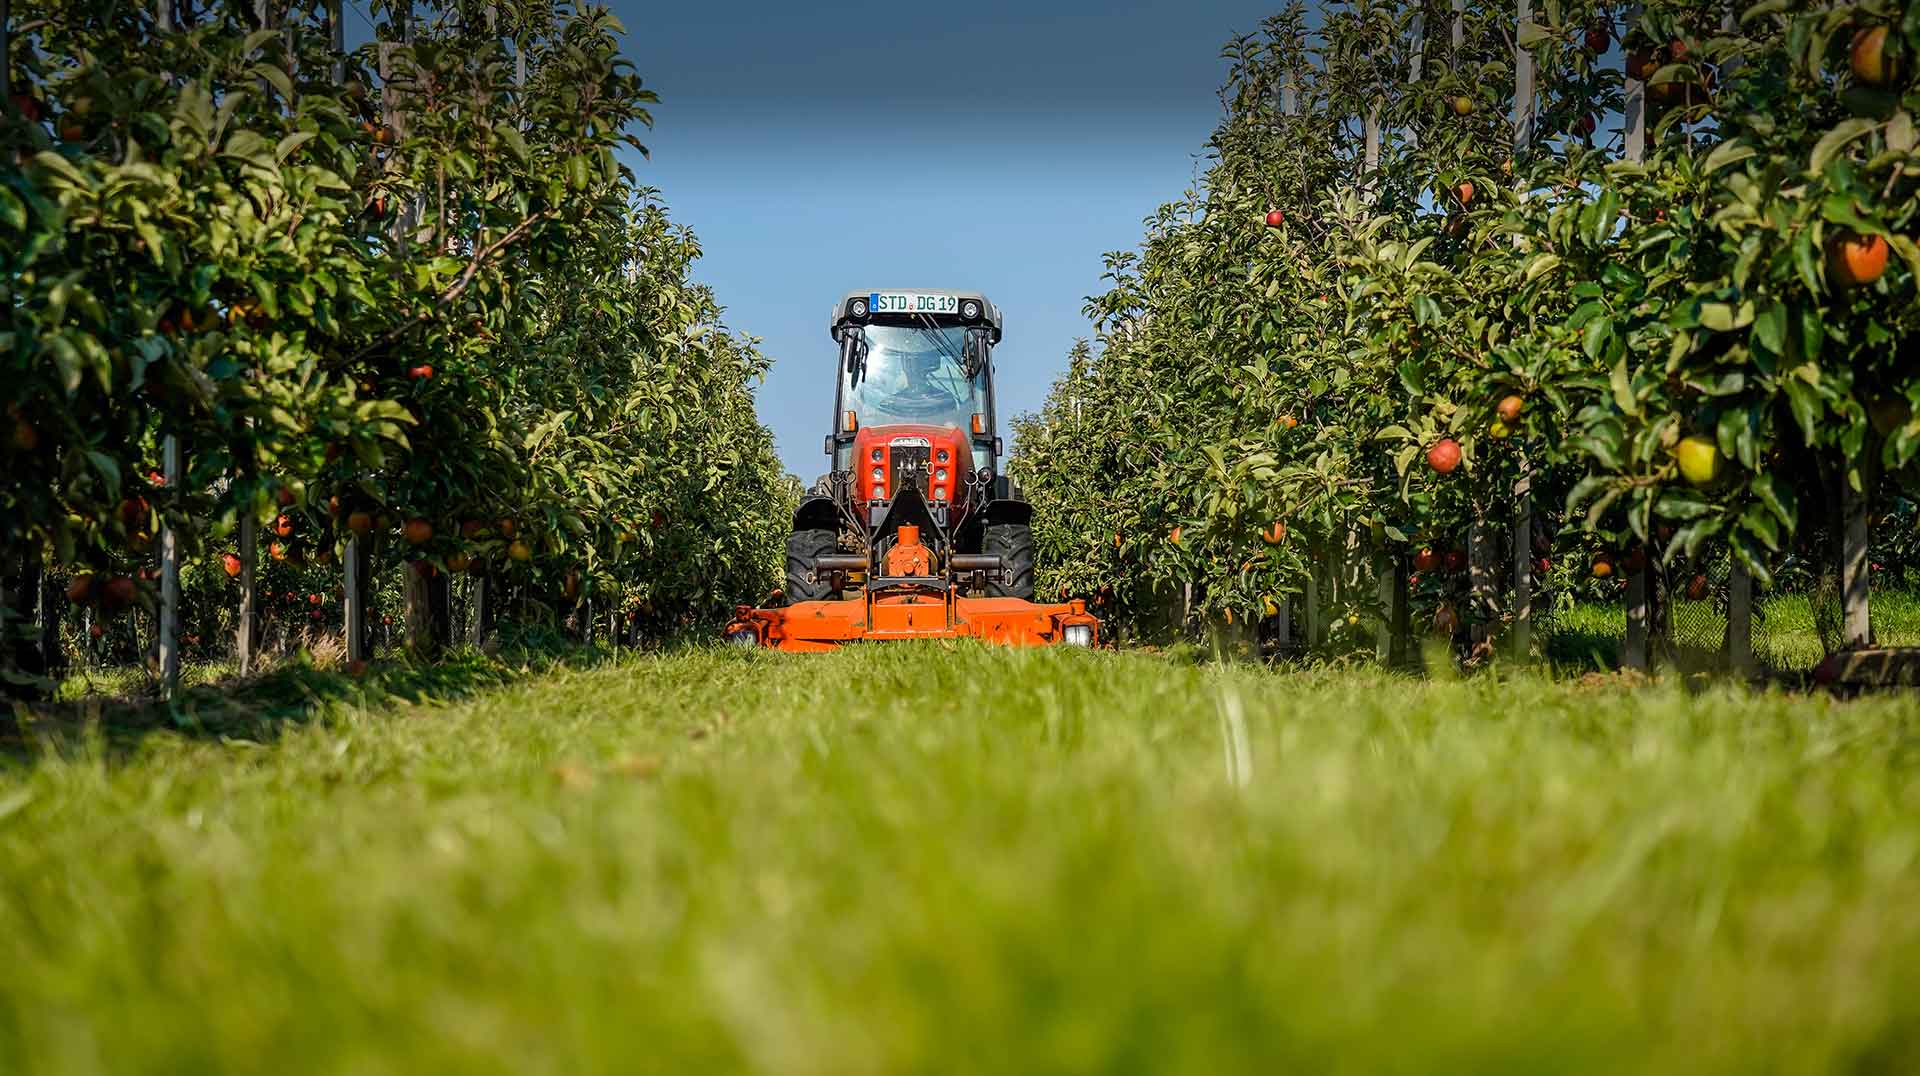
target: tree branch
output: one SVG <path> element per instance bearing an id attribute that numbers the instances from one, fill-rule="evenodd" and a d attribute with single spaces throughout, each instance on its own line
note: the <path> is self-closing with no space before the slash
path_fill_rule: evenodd
<path id="1" fill-rule="evenodd" d="M 405 321 L 396 324 L 353 355 L 348 362 L 356 362 L 391 345 L 412 329 L 433 319 L 435 313 L 460 296 L 470 285 L 482 266 L 509 245 L 523 238 L 535 225 L 558 216 L 558 208 L 548 208 L 522 221 L 498 239 L 477 251 L 459 276 L 433 299 L 431 306 Z"/>

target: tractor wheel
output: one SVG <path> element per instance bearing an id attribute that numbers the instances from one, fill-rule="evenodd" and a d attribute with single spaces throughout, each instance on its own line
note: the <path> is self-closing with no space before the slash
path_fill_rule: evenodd
<path id="1" fill-rule="evenodd" d="M 986 526 L 981 548 L 982 554 L 999 554 L 1005 567 L 1004 582 L 988 582 L 987 595 L 994 597 L 1012 597 L 1031 601 L 1034 596 L 1034 577 L 1035 555 L 1030 527 L 1025 524 L 994 524 Z"/>
<path id="2" fill-rule="evenodd" d="M 786 571 L 784 592 L 788 603 L 801 601 L 826 600 L 833 596 L 831 578 L 815 580 L 815 570 L 819 558 L 837 552 L 838 536 L 835 531 L 824 529 L 796 530 L 789 536 L 786 546 Z"/>

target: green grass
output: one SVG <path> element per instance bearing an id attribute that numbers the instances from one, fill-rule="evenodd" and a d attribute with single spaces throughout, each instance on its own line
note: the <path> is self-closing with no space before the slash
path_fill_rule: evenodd
<path id="1" fill-rule="evenodd" d="M 1006 1071 L 1621 1071 L 1706 1072 L 1915 1071 L 1920 1055 L 1920 703 L 1905 695 L 1856 700 L 1524 678 L 1418 682 L 1376 672 L 1203 667 L 1140 655 L 897 645 L 816 657 L 691 650 L 604 665 L 394 685 L 423 701 L 357 705 L 359 686 L 300 673 L 323 716 L 301 723 L 203 720 L 182 731 L 144 730 L 134 718 L 0 766 L 0 1072 L 480 1073 Z M 1228 747 L 1242 728 L 1241 784 Z"/>
<path id="2" fill-rule="evenodd" d="M 1798 673 L 1813 669 L 1825 655 L 1813 598 L 1802 593 L 1760 596 L 1752 628 L 1753 655 L 1763 669 L 1781 673 Z M 1624 605 L 1580 603 L 1549 618 L 1542 633 L 1542 654 L 1561 672 L 1617 668 L 1626 619 Z M 1683 671 L 1719 669 L 1726 625 L 1726 613 L 1713 601 L 1689 601 L 1682 598 L 1669 611 L 1676 654 Z M 1920 594 L 1897 590 L 1874 591 L 1870 605 L 1873 636 L 1878 645 L 1900 647 L 1920 646 Z M 1837 606 L 1827 613 L 1837 623 Z"/>

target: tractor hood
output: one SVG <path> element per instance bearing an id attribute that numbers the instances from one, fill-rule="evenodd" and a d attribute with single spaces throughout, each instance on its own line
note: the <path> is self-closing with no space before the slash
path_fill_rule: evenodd
<path id="1" fill-rule="evenodd" d="M 854 439 L 853 468 L 860 500 L 888 500 L 910 487 L 934 503 L 957 503 L 966 500 L 966 478 L 974 469 L 970 438 L 964 430 L 948 426 L 909 424 L 891 424 L 860 428 Z"/>

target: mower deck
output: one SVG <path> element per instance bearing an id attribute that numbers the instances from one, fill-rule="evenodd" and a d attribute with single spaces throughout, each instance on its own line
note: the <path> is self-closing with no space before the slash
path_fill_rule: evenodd
<path id="1" fill-rule="evenodd" d="M 1011 645 L 1051 645 L 1066 642 L 1093 647 L 1098 642 L 1099 624 L 1079 600 L 1044 606 L 1017 598 L 959 597 L 931 586 L 901 594 L 892 590 L 866 591 L 857 596 L 836 600 L 798 602 L 783 608 L 751 609 L 742 607 L 727 628 L 727 636 L 737 642 L 796 652 L 828 651 L 847 643 L 871 640 L 970 638 Z"/>

